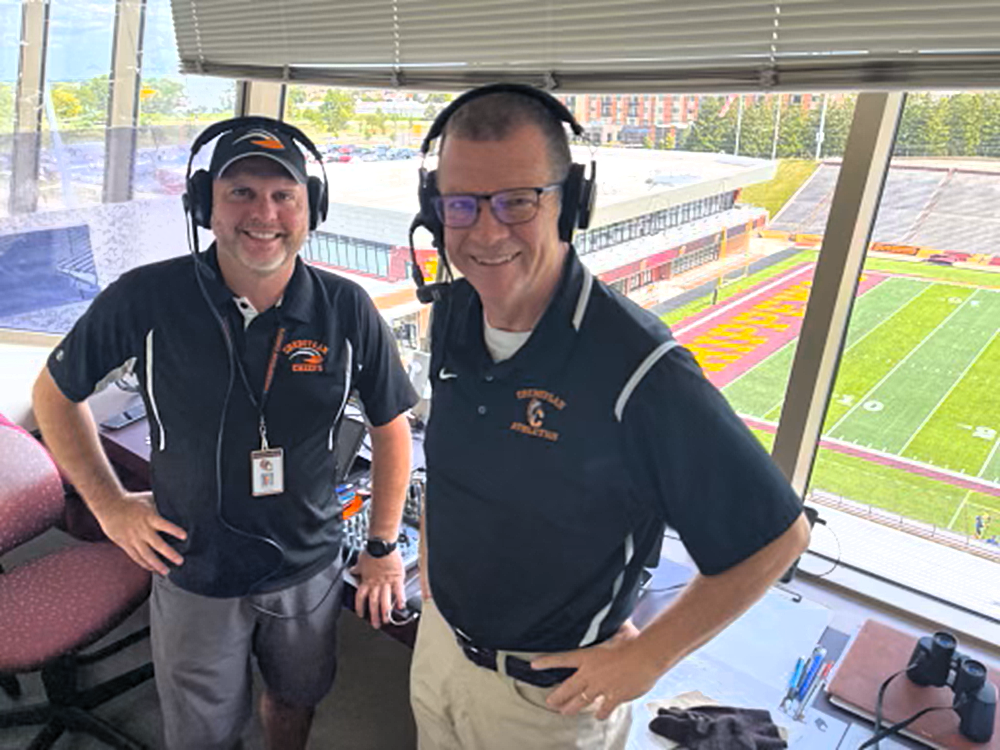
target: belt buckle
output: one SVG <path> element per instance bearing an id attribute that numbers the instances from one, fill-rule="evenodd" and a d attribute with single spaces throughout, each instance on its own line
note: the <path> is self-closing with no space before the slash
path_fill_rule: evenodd
<path id="1" fill-rule="evenodd" d="M 457 640 L 462 650 L 471 661 L 479 666 L 497 671 L 497 653 L 492 649 L 482 648 L 475 645 L 468 636 L 457 628 L 453 628 Z"/>

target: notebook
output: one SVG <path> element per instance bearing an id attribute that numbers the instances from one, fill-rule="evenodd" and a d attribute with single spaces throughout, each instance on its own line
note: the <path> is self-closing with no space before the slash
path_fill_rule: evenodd
<path id="1" fill-rule="evenodd" d="M 849 647 L 827 688 L 831 702 L 853 713 L 873 720 L 878 689 L 885 679 L 906 666 L 918 639 L 876 620 L 867 620 Z M 958 732 L 959 718 L 957 713 L 949 709 L 929 713 L 910 725 L 903 733 L 931 747 L 946 750 L 1000 750 L 1000 714 L 995 719 L 994 735 L 989 743 L 973 743 Z M 904 674 L 894 679 L 886 691 L 883 703 L 883 727 L 898 722 L 929 706 L 951 706 L 954 694 L 949 687 L 921 687 L 910 681 Z M 1000 674 L 992 667 L 988 673 L 993 684 L 1000 684 Z"/>

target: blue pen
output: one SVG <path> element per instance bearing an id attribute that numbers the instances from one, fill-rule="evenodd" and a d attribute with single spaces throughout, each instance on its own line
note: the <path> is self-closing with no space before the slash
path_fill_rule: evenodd
<path id="1" fill-rule="evenodd" d="M 799 657 L 797 661 L 786 690 L 786 694 L 781 704 L 783 706 L 788 702 L 792 700 L 796 694 L 798 685 L 806 660 L 804 657 Z"/>
<path id="2" fill-rule="evenodd" d="M 821 664 L 826 655 L 826 649 L 822 647 L 817 647 L 813 653 L 812 659 L 806 672 L 805 677 L 802 681 L 798 690 L 797 699 L 801 702 L 804 698 L 815 677 L 819 670 Z"/>

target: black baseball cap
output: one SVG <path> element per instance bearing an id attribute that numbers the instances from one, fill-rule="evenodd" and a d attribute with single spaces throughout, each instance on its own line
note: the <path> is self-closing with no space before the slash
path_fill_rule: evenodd
<path id="1" fill-rule="evenodd" d="M 287 133 L 276 128 L 271 130 L 265 126 L 252 126 L 231 131 L 220 137 L 215 147 L 210 165 L 210 173 L 214 179 L 220 177 L 234 162 L 247 157 L 262 157 L 270 159 L 282 165 L 297 183 L 304 184 L 308 180 L 304 155 Z"/>

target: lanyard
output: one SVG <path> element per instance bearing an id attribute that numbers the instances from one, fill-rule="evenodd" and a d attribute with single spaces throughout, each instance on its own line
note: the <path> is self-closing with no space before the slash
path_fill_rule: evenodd
<path id="1" fill-rule="evenodd" d="M 264 409 L 273 379 L 277 359 L 285 334 L 285 328 L 280 326 L 275 336 L 270 356 L 260 399 L 255 396 L 241 358 L 234 352 L 236 366 L 251 401 L 258 411 L 259 417 L 259 430 L 261 438 L 261 448 L 266 451 L 268 447 Z"/>

